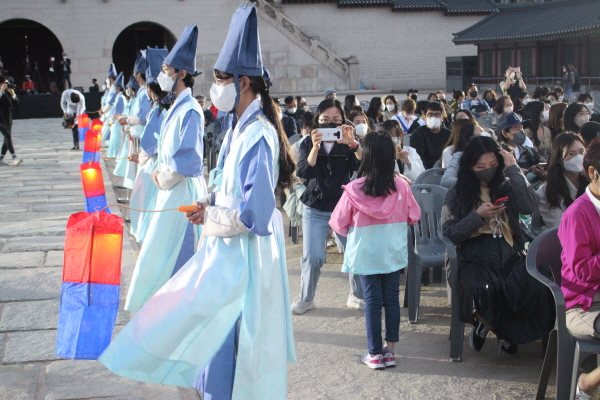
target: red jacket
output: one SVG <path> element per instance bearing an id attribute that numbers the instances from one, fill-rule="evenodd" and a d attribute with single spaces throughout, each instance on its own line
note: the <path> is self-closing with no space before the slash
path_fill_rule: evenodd
<path id="1" fill-rule="evenodd" d="M 25 91 L 29 91 L 34 90 L 35 86 L 34 87 L 34 82 L 30 80 L 31 81 L 24 81 L 22 85 L 23 90 Z"/>

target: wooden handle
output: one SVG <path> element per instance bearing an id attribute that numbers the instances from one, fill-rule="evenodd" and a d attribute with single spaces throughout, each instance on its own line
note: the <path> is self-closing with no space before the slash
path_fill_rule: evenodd
<path id="1" fill-rule="evenodd" d="M 179 212 L 185 212 L 200 211 L 200 209 L 195 205 L 190 205 L 186 206 L 179 206 L 178 209 Z"/>

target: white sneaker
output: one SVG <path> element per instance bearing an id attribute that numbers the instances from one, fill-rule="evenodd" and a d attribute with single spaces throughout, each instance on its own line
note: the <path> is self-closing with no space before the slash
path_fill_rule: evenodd
<path id="1" fill-rule="evenodd" d="M 368 366 L 369 368 L 374 369 L 384 369 L 385 367 L 384 363 L 383 362 L 383 356 L 382 354 L 374 355 L 370 355 L 368 351 L 361 357 L 361 362 Z"/>
<path id="2" fill-rule="evenodd" d="M 299 298 L 294 301 L 294 302 L 291 306 L 291 308 L 292 314 L 296 315 L 300 315 L 305 313 L 310 310 L 315 308 L 315 304 L 314 301 L 308 301 L 310 302 L 303 301 Z"/>
<path id="3" fill-rule="evenodd" d="M 365 308 L 365 301 L 362 299 L 360 299 L 351 293 L 350 292 L 348 297 L 347 304 L 346 302 L 347 307 L 362 310 L 366 309 Z"/>
<path id="4" fill-rule="evenodd" d="M 394 367 L 396 366 L 395 357 L 394 353 L 391 351 L 386 347 L 384 347 L 383 350 L 383 362 L 385 367 Z"/>
<path id="5" fill-rule="evenodd" d="M 21 164 L 24 161 L 21 159 L 13 159 L 13 163 L 12 164 L 13 166 L 17 166 Z"/>

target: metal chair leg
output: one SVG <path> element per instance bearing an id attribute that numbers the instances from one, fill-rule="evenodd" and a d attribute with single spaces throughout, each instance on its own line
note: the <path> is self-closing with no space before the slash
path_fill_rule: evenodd
<path id="1" fill-rule="evenodd" d="M 420 260 L 418 260 L 413 264 L 415 264 L 413 269 L 414 273 L 410 273 L 407 278 L 408 286 L 407 284 L 408 292 L 408 319 L 409 323 L 414 324 L 418 323 L 418 316 L 420 299 L 421 287 L 422 266 Z"/>
<path id="2" fill-rule="evenodd" d="M 544 400 L 549 380 L 553 366 L 556 360 L 557 350 L 557 330 L 552 330 L 550 334 L 548 339 L 548 343 L 546 348 L 546 352 L 538 385 L 536 396 L 536 400 Z"/>

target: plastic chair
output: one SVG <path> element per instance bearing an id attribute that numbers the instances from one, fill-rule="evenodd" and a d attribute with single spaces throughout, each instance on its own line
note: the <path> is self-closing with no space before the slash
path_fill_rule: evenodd
<path id="1" fill-rule="evenodd" d="M 434 168 L 427 170 L 420 174 L 417 178 L 415 183 L 416 185 L 423 184 L 436 185 L 440 185 L 441 180 L 446 170 L 445 168 Z"/>
<path id="2" fill-rule="evenodd" d="M 582 93 L 578 92 L 574 92 L 569 95 L 569 103 L 576 103 L 577 101 L 578 96 Z"/>
<path id="3" fill-rule="evenodd" d="M 600 339 L 589 336 L 573 335 L 569 332 L 566 326 L 566 310 L 564 297 L 560 287 L 562 262 L 561 257 L 562 247 L 557 234 L 559 228 L 554 228 L 542 232 L 530 245 L 526 260 L 527 272 L 550 289 L 554 298 L 556 309 L 556 318 L 555 327 L 550 334 L 537 391 L 536 400 L 544 399 L 553 364 L 556 362 L 557 369 L 556 376 L 556 385 L 557 399 L 573 399 L 577 382 L 578 369 L 587 357 L 600 353 Z M 549 279 L 538 270 L 539 265 L 546 265 L 550 267 L 554 280 Z"/>
<path id="4" fill-rule="evenodd" d="M 449 276 L 450 280 L 448 287 L 449 292 L 449 297 L 451 300 L 451 316 L 450 339 L 450 357 L 453 362 L 462 362 L 462 352 L 464 340 L 464 333 L 465 323 L 460 320 L 460 308 L 458 296 L 458 290 L 455 289 L 458 287 L 458 262 L 456 248 L 453 242 L 448 238 L 444 236 L 442 230 L 438 229 L 438 236 L 441 242 L 445 245 L 450 267 L 450 272 Z"/>
<path id="5" fill-rule="evenodd" d="M 408 260 L 404 307 L 408 306 L 408 321 L 413 324 L 418 323 L 418 315 L 420 300 L 422 270 L 431 267 L 438 268 L 440 277 L 445 264 L 445 254 L 446 246 L 440 239 L 437 233 L 439 222 L 441 218 L 441 210 L 447 194 L 447 189 L 437 185 L 425 184 L 411 185 L 411 190 L 421 210 L 421 220 L 409 230 L 408 241 Z"/>
<path id="6" fill-rule="evenodd" d="M 434 164 L 432 168 L 440 168 L 441 166 L 441 159 L 440 159 L 438 160 L 434 163 Z"/>

